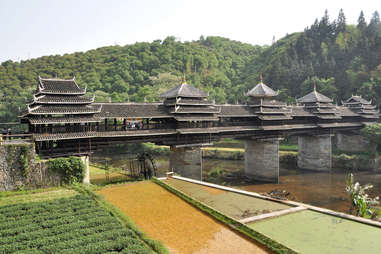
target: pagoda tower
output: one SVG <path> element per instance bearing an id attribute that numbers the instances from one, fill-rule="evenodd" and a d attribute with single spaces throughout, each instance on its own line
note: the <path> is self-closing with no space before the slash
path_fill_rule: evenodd
<path id="1" fill-rule="evenodd" d="M 264 120 L 283 120 L 292 119 L 291 114 L 290 116 L 291 111 L 287 107 L 286 103 L 278 101 L 274 98 L 279 94 L 276 92 L 267 85 L 263 83 L 262 76 L 260 76 L 260 82 L 253 88 L 247 92 L 246 96 L 248 96 L 248 105 L 258 117 L 259 119 Z"/>
<path id="2" fill-rule="evenodd" d="M 357 114 L 358 114 L 363 118 L 373 118 L 378 119 L 379 117 L 379 110 L 376 109 L 376 106 L 372 105 L 372 102 L 366 100 L 360 96 L 352 96 L 344 102 L 342 101 L 343 106 L 347 107 L 351 110 Z"/>
<path id="3" fill-rule="evenodd" d="M 175 120 L 178 122 L 183 122 L 179 125 L 185 127 L 187 122 L 203 122 L 218 121 L 217 115 L 220 111 L 220 108 L 214 104 L 214 102 L 208 100 L 208 94 L 203 91 L 192 86 L 188 84 L 184 80 L 181 84 L 160 95 L 161 98 L 164 98 L 164 105 L 166 106 L 169 113 L 174 115 Z"/>
<path id="4" fill-rule="evenodd" d="M 83 128 L 83 124 L 88 127 L 93 123 L 101 122 L 99 118 L 93 116 L 101 111 L 101 105 L 91 105 L 94 101 L 94 97 L 90 98 L 86 97 L 86 88 L 83 89 L 78 86 L 74 79 L 43 78 L 39 77 L 39 80 L 35 94 L 33 96 L 33 101 L 27 105 L 27 110 L 21 117 L 21 122 L 28 123 L 30 131 L 36 133 L 70 132 L 91 130 L 91 128 Z"/>
<path id="5" fill-rule="evenodd" d="M 304 106 L 308 111 L 316 115 L 318 118 L 323 119 L 339 119 L 341 118 L 338 113 L 336 109 L 336 105 L 332 104 L 333 100 L 324 95 L 316 91 L 316 85 L 314 85 L 314 87 L 313 91 L 306 95 L 298 99 L 297 98 L 297 102 Z"/>

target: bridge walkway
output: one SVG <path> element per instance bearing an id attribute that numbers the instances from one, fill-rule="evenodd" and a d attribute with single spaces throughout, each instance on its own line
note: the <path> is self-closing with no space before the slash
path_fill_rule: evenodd
<path id="1" fill-rule="evenodd" d="M 220 212 L 236 220 L 299 253 L 379 253 L 381 246 L 381 242 L 378 240 L 381 236 L 381 223 L 305 204 L 297 202 L 278 200 L 255 193 L 240 190 L 180 177 L 175 177 L 164 180 L 168 184 L 174 188 Z"/>

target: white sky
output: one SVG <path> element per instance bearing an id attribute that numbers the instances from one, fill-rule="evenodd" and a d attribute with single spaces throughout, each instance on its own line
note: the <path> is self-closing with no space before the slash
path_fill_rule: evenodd
<path id="1" fill-rule="evenodd" d="M 343 8 L 348 24 L 355 24 L 362 9 L 368 21 L 374 11 L 381 11 L 381 6 L 377 0 L 348 1 L 336 0 L 277 0 L 232 0 L 228 1 L 224 0 L 117 0 L 0 0 L 0 63 L 9 59 L 16 61 L 43 56 L 76 52 L 117 44 L 122 45 L 143 41 L 152 41 L 156 39 L 163 39 L 169 36 L 175 36 L 183 41 L 197 40 L 201 35 L 208 36 L 212 35 L 226 37 L 231 39 L 249 43 L 262 45 L 271 43 L 273 36 L 278 39 L 289 33 L 301 31 L 312 24 L 316 18 L 321 18 L 327 8 L 332 21 L 337 17 L 339 9 Z"/>

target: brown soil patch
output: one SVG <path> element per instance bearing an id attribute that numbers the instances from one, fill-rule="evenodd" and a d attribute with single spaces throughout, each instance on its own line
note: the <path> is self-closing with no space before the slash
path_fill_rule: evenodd
<path id="1" fill-rule="evenodd" d="M 170 249 L 171 253 L 189 254 L 194 253 L 200 254 L 205 253 L 268 253 L 267 251 L 260 248 L 251 241 L 244 238 L 234 232 L 176 196 L 167 191 L 161 187 L 151 182 L 141 182 L 132 184 L 107 187 L 99 191 L 107 200 L 127 214 L 149 237 L 160 240 Z"/>

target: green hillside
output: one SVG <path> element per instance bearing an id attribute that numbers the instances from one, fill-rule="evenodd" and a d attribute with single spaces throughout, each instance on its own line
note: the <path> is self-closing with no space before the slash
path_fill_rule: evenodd
<path id="1" fill-rule="evenodd" d="M 361 14 L 357 25 L 347 25 L 342 11 L 337 19 L 330 21 L 327 13 L 319 20 L 302 32 L 288 35 L 269 46 L 256 46 L 235 41 L 220 37 L 200 37 L 198 41 L 186 42 L 176 41 L 175 37 L 168 37 L 162 41 L 157 40 L 150 43 L 144 42 L 123 46 L 110 46 L 88 51 L 62 55 L 47 56 L 20 62 L 7 61 L 0 64 L 0 122 L 15 121 L 19 112 L 31 98 L 37 83 L 38 76 L 68 78 L 75 76 L 77 83 L 87 87 L 88 92 L 96 95 L 96 101 L 106 101 L 119 102 L 123 101 L 148 102 L 157 101 L 159 94 L 179 83 L 185 71 L 187 82 L 208 91 L 211 99 L 215 99 L 217 103 L 236 103 L 245 101 L 244 93 L 258 82 L 259 73 L 263 73 L 264 81 L 280 91 L 280 99 L 292 103 L 295 97 L 301 96 L 311 90 L 313 83 L 317 84 L 319 91 L 337 100 L 349 97 L 353 93 L 362 94 L 369 99 L 374 99 L 381 104 L 381 25 L 378 13 L 374 13 L 368 24 Z"/>

